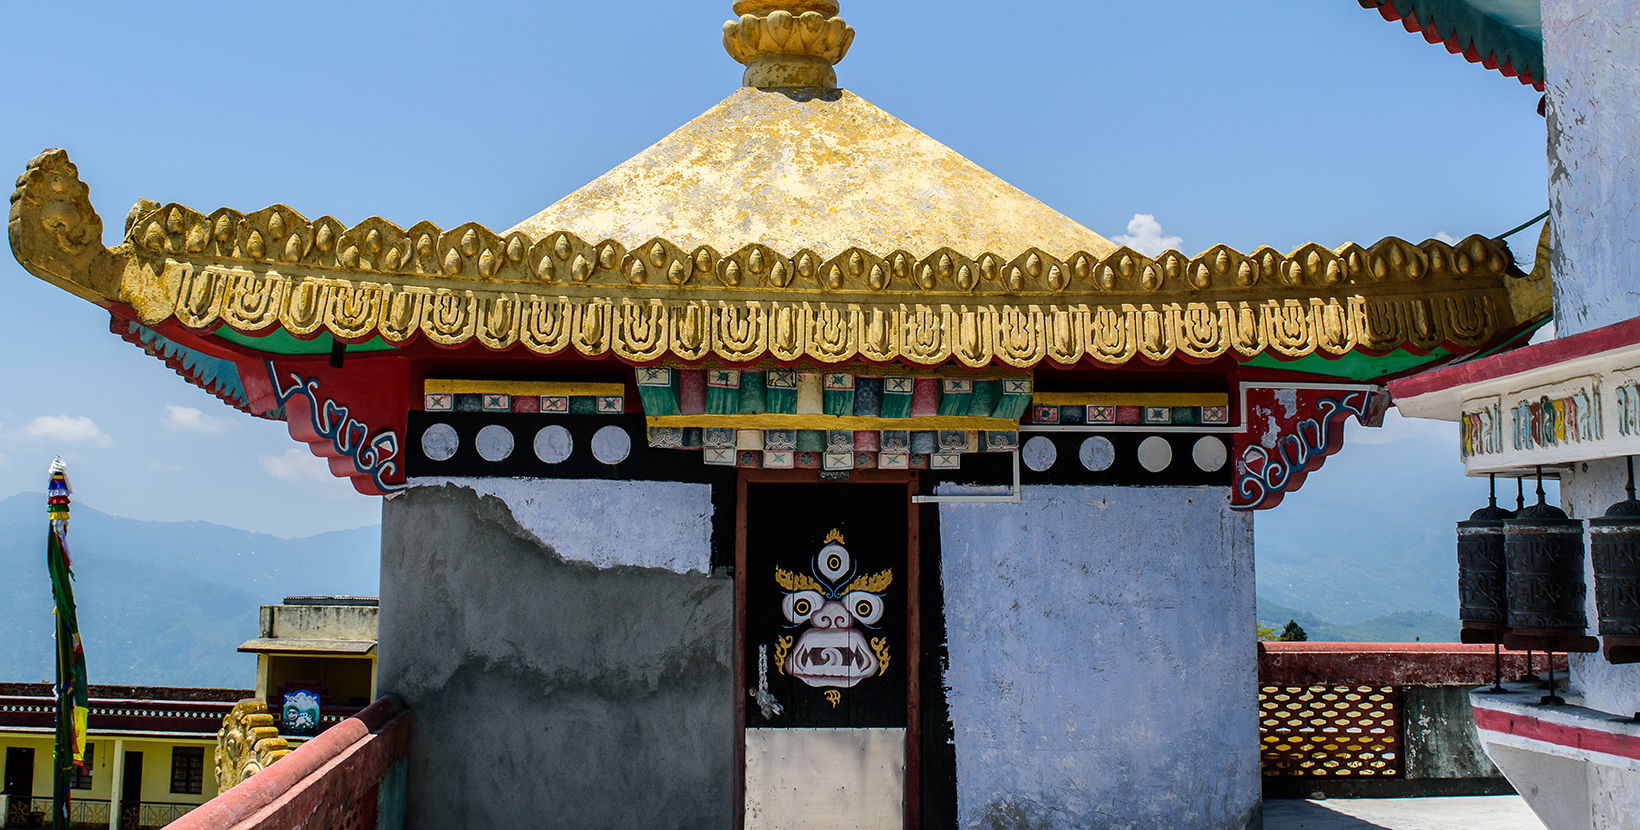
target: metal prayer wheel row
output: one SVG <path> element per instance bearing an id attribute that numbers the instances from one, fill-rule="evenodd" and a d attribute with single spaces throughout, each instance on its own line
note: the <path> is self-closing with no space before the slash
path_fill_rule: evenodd
<path id="1" fill-rule="evenodd" d="M 1511 648 L 1558 652 L 1594 652 L 1600 645 L 1587 634 L 1584 523 L 1543 502 L 1540 483 L 1538 503 L 1513 512 L 1497 506 L 1494 500 L 1458 524 L 1460 616 L 1464 643 L 1500 643 Z M 1628 499 L 1613 505 L 1602 517 L 1589 520 L 1589 551 L 1593 559 L 1599 633 L 1605 641 L 1605 656 L 1612 663 L 1640 662 L 1640 502 L 1634 499 L 1631 479 Z"/>

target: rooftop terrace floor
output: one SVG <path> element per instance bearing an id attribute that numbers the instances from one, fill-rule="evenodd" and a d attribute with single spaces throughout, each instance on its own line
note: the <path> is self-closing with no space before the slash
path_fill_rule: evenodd
<path id="1" fill-rule="evenodd" d="M 1544 826 L 1519 795 L 1500 796 L 1307 800 L 1273 799 L 1264 801 L 1264 830 L 1544 830 Z"/>

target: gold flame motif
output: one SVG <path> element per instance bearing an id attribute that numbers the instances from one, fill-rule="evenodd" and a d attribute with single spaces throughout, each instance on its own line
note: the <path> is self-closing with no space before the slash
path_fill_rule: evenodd
<path id="1" fill-rule="evenodd" d="M 792 572 L 776 566 L 775 571 L 775 578 L 778 584 L 784 589 L 792 592 L 804 590 L 810 590 L 822 592 L 822 586 L 810 576 Z"/>
<path id="2" fill-rule="evenodd" d="M 884 674 L 889 664 L 890 658 L 887 640 L 885 637 L 876 637 L 869 641 L 872 648 L 879 660 L 878 675 Z"/>
<path id="3" fill-rule="evenodd" d="M 854 591 L 860 590 L 875 593 L 882 593 L 892 582 L 892 568 L 872 575 L 864 575 L 857 577 L 846 586 L 841 593 L 845 594 Z"/>
<path id="4" fill-rule="evenodd" d="M 784 666 L 785 658 L 790 648 L 794 642 L 794 636 L 784 636 L 778 637 L 776 641 L 775 658 L 776 665 L 778 670 L 781 674 L 785 674 Z"/>

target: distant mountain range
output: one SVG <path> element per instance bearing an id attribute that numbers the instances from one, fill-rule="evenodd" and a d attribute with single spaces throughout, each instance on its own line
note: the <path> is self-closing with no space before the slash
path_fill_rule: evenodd
<path id="1" fill-rule="evenodd" d="M 159 522 L 117 518 L 75 502 L 67 538 L 73 561 L 78 612 L 91 683 L 249 688 L 255 681 L 255 657 L 235 651 L 241 643 L 256 636 L 259 605 L 277 603 L 289 595 L 376 595 L 379 591 L 379 525 L 288 540 L 202 522 Z M 46 524 L 43 494 L 20 493 L 0 502 L 0 681 L 46 681 L 53 675 L 51 586 L 45 567 Z"/>
<path id="2" fill-rule="evenodd" d="M 1348 642 L 1457 642 L 1461 624 L 1457 618 L 1430 612 L 1397 612 L 1354 624 L 1343 624 L 1321 620 L 1311 613 L 1277 604 L 1260 597 L 1257 602 L 1257 617 L 1260 625 L 1279 633 L 1290 620 L 1304 629 L 1309 641 Z"/>
<path id="3" fill-rule="evenodd" d="M 1256 514 L 1256 576 L 1259 596 L 1270 603 L 1306 611 L 1338 625 L 1351 626 L 1406 612 L 1434 614 L 1455 621 L 1458 609 L 1455 523 L 1486 503 L 1486 480 L 1465 478 L 1451 442 L 1430 437 L 1415 437 L 1384 444 L 1353 444 L 1329 459 L 1277 508 Z M 1514 481 L 1499 481 L 1500 503 L 1514 508 Z"/>

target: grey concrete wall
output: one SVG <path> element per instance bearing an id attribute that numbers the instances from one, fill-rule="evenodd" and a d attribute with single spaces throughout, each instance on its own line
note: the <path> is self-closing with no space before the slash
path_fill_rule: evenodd
<path id="1" fill-rule="evenodd" d="M 1404 775 L 1409 779 L 1491 778 L 1503 775 L 1486 754 L 1475 725 L 1469 698 L 1470 686 L 1409 686 L 1403 688 L 1402 697 L 1405 752 Z"/>
<path id="2" fill-rule="evenodd" d="M 415 717 L 407 785 L 407 827 L 411 830 L 514 827 L 657 828 L 726 828 L 734 821 L 733 582 L 674 567 L 638 567 L 621 561 L 665 562 L 664 548 L 687 552 L 709 549 L 709 529 L 696 508 L 710 499 L 705 485 L 641 484 L 595 481 L 516 482 L 506 496 L 520 505 L 521 523 L 507 500 L 454 485 L 421 484 L 384 503 L 379 688 L 404 698 Z M 613 542 L 620 527 L 634 545 Z M 560 555 L 559 536 L 576 555 Z"/>
<path id="3" fill-rule="evenodd" d="M 1640 315 L 1640 17 L 1635 0 L 1546 0 L 1542 5 L 1546 79 L 1550 208 L 1556 243 L 1551 262 L 1556 295 L 1555 313 L 1559 336 L 1580 332 Z"/>
<path id="4" fill-rule="evenodd" d="M 1614 714 L 1631 715 L 1640 710 L 1640 664 L 1612 665 L 1599 654 L 1569 654 L 1571 691 L 1583 706 Z M 1611 504 L 1625 499 L 1626 466 L 1622 458 L 1578 463 L 1563 474 L 1560 489 L 1562 507 L 1572 518 L 1585 519 L 1602 515 Z M 1595 600 L 1592 559 L 1586 555 L 1584 560 L 1586 592 L 1585 605 L 1590 635 L 1598 635 L 1598 615 Z M 1585 531 L 1586 551 L 1588 541 Z"/>
<path id="5" fill-rule="evenodd" d="M 1190 828 L 1204 830 L 1258 826 L 1260 797 L 1252 515 L 1228 510 L 1228 488 L 1141 488 L 1030 486 L 1019 504 L 942 504 L 940 511 L 943 580 L 949 653 L 947 680 L 956 748 L 959 826 L 985 828 Z"/>

